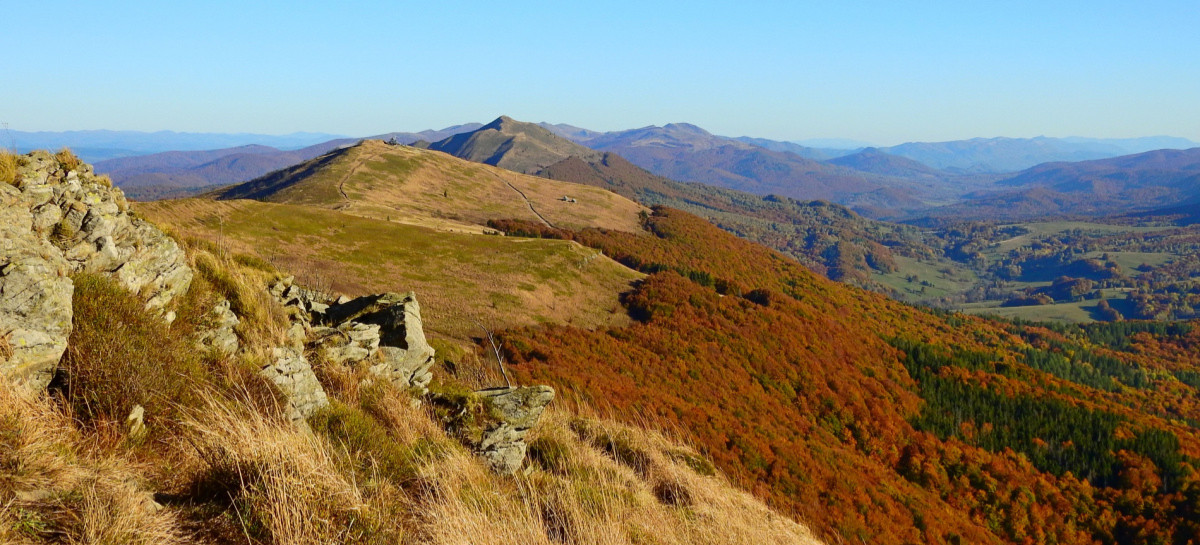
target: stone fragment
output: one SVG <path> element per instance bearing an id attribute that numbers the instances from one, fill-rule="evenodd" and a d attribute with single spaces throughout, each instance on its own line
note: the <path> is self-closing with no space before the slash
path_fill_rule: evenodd
<path id="1" fill-rule="evenodd" d="M 202 332 L 198 339 L 198 343 L 203 347 L 213 349 L 222 354 L 230 355 L 236 353 L 239 348 L 239 341 L 235 329 L 240 322 L 239 318 L 230 310 L 230 301 L 223 299 L 214 306 L 210 313 L 212 321 L 211 327 Z"/>
<path id="2" fill-rule="evenodd" d="M 138 441 L 145 437 L 147 429 L 144 423 L 144 408 L 140 405 L 135 405 L 131 412 L 127 418 L 125 424 L 127 435 L 131 440 Z"/>
<path id="3" fill-rule="evenodd" d="M 538 421 L 545 408 L 554 399 L 554 390 L 548 386 L 532 386 L 528 387 L 504 387 L 481 390 L 464 397 L 437 395 L 432 398 L 435 407 L 444 415 L 449 415 L 447 423 L 454 434 L 476 452 L 496 472 L 502 474 L 515 474 L 524 462 L 527 449 L 525 438 L 528 432 Z M 485 409 L 479 416 L 463 415 L 479 402 Z"/>
<path id="4" fill-rule="evenodd" d="M 287 400 L 286 415 L 294 422 L 300 423 L 328 404 L 328 398 L 310 365 L 300 350 L 290 347 L 277 347 L 272 350 L 272 362 L 261 369 L 261 374 L 277 386 Z"/>

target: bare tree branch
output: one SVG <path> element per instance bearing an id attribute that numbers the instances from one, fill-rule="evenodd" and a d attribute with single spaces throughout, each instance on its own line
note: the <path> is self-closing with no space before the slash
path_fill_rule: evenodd
<path id="1" fill-rule="evenodd" d="M 503 355 L 501 350 L 503 343 L 497 343 L 493 331 L 485 326 L 478 320 L 472 318 L 472 320 L 485 334 L 490 345 L 502 375 L 508 388 L 513 388 L 505 367 Z"/>

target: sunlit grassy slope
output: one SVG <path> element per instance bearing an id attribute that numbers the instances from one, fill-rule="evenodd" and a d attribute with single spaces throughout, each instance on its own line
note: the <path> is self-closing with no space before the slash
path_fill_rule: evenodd
<path id="1" fill-rule="evenodd" d="M 367 218 L 325 208 L 249 201 L 184 200 L 139 203 L 136 210 L 177 235 L 210 240 L 244 253 L 257 254 L 285 270 L 293 271 L 304 285 L 325 287 L 350 295 L 390 291 L 417 291 L 421 302 L 427 332 L 459 338 L 475 333 L 472 318 L 494 327 L 545 323 L 568 324 L 586 328 L 624 323 L 628 319 L 617 297 L 642 275 L 573 242 L 449 232 L 423 227 Z"/>
<path id="2" fill-rule="evenodd" d="M 460 159 L 443 153 L 404 146 L 392 146 L 379 141 L 367 140 L 362 143 L 218 192 L 216 196 L 222 199 L 249 199 L 332 208 L 358 215 L 453 230 L 480 231 L 489 219 L 517 218 L 535 221 L 542 219 L 556 226 L 570 228 L 595 227 L 639 232 L 638 213 L 644 208 L 630 200 L 599 188 L 530 176 Z"/>

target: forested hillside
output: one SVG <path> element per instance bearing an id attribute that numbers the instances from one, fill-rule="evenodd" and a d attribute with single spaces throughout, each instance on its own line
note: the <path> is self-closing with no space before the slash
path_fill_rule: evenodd
<path id="1" fill-rule="evenodd" d="M 832 541 L 887 543 L 1183 543 L 1197 538 L 1194 457 L 1200 454 L 1200 443 L 1191 425 L 1200 415 L 1191 351 L 1197 336 L 1191 329 L 1124 325 L 1050 329 L 924 311 L 821 279 L 777 253 L 740 240 L 684 212 L 660 208 L 644 222 L 652 237 L 598 231 L 564 232 L 528 224 L 498 224 L 513 234 L 574 238 L 650 275 L 623 303 L 637 322 L 631 327 L 592 331 L 554 326 L 518 329 L 504 334 L 510 358 L 522 380 L 549 380 L 567 394 L 626 418 L 659 420 L 693 435 L 723 469 L 741 477 L 759 493 L 814 524 Z"/>

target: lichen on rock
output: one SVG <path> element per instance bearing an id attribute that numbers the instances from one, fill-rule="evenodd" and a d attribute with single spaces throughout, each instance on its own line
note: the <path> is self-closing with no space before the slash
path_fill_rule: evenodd
<path id="1" fill-rule="evenodd" d="M 0 372 L 36 389 L 47 386 L 64 351 L 71 327 L 72 274 L 82 272 L 110 274 L 144 299 L 147 309 L 163 311 L 172 299 L 186 292 L 193 277 L 183 252 L 175 241 L 147 222 L 130 214 L 124 194 L 104 178 L 95 176 L 92 167 L 66 155 L 37 151 L 19 157 L 15 184 L 0 184 L 0 349 Z"/>

